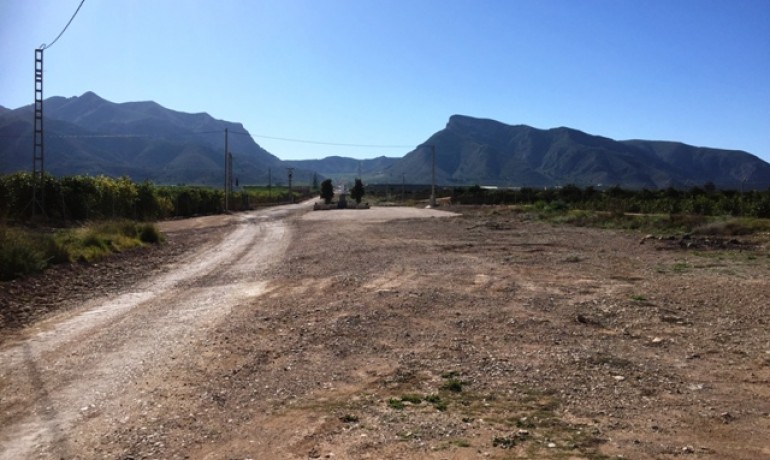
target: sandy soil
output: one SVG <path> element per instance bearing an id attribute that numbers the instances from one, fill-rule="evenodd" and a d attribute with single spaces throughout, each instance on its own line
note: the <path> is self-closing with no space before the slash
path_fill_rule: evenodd
<path id="1" fill-rule="evenodd" d="M 92 286 L 60 288 L 56 296 L 62 312 L 20 322 L 7 316 L 0 356 L 0 458 L 220 459 L 391 458 L 412 459 L 531 458 L 770 458 L 770 336 L 767 325 L 770 306 L 770 252 L 766 237 L 728 249 L 688 248 L 628 232 L 554 226 L 532 221 L 505 208 L 453 208 L 459 215 L 417 209 L 375 208 L 365 211 L 308 211 L 297 206 L 219 219 L 171 224 L 167 248 L 127 257 L 126 283 L 115 282 L 94 295 Z M 22 285 L 1 285 L 0 301 L 34 297 Z M 112 279 L 93 267 L 92 276 Z"/>

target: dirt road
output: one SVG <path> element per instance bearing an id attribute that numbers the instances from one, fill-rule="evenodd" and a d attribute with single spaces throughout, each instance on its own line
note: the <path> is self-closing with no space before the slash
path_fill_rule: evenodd
<path id="1" fill-rule="evenodd" d="M 80 458 L 76 433 L 92 426 L 105 431 L 130 415 L 121 405 L 127 400 L 139 401 L 143 397 L 136 390 L 137 385 L 159 369 L 171 369 L 178 354 L 190 353 L 189 344 L 238 306 L 263 293 L 265 284 L 264 272 L 273 264 L 281 260 L 292 236 L 286 218 L 293 210 L 290 206 L 229 218 L 206 218 L 198 220 L 204 226 L 231 221 L 223 239 L 197 249 L 156 278 L 147 280 L 126 290 L 95 299 L 61 317 L 56 317 L 37 325 L 26 333 L 27 337 L 0 350 L 2 394 L 0 401 L 0 459 L 44 458 Z M 173 231 L 178 222 L 166 224 L 167 230 Z"/>
<path id="2" fill-rule="evenodd" d="M 581 459 L 770 458 L 770 334 L 770 246 L 767 235 L 721 247 L 710 244 L 672 245 L 631 232 L 549 225 L 505 207 L 455 208 L 459 215 L 414 209 L 306 212 L 296 208 L 166 225 L 171 248 L 188 248 L 162 263 L 146 258 L 152 276 L 92 298 L 82 305 L 21 330 L 0 346 L 0 458 L 58 459 L 427 459 L 526 458 Z M 55 297 L 65 303 L 78 298 L 79 288 Z"/>

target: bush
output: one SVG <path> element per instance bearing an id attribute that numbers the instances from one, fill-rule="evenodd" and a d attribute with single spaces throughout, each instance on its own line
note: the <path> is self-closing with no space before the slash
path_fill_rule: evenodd
<path id="1" fill-rule="evenodd" d="M 40 271 L 46 267 L 47 263 L 44 251 L 41 246 L 40 242 L 17 230 L 5 228 L 0 228 L 0 280 L 7 281 L 22 276 Z"/>
<path id="2" fill-rule="evenodd" d="M 146 223 L 141 225 L 139 231 L 139 238 L 141 242 L 153 244 L 158 243 L 162 241 L 162 236 L 160 232 L 155 225 Z"/>
<path id="3" fill-rule="evenodd" d="M 118 252 L 147 243 L 157 243 L 163 241 L 163 236 L 153 224 L 137 224 L 130 221 L 122 220 L 103 222 L 88 227 L 60 230 L 54 233 L 28 229 L 22 229 L 0 226 L 0 280 L 10 280 L 43 270 L 50 265 L 78 261 L 92 261 L 114 252 Z"/>

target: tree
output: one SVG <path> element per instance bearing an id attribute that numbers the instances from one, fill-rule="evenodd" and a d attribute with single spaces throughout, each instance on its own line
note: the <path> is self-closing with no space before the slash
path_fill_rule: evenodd
<path id="1" fill-rule="evenodd" d="M 320 197 L 323 198 L 326 204 L 330 204 L 334 195 L 334 190 L 331 179 L 325 179 L 321 184 L 321 188 Z"/>
<path id="2" fill-rule="evenodd" d="M 359 205 L 365 193 L 364 186 L 361 179 L 355 179 L 355 186 L 351 189 L 350 194 L 351 196 Z"/>

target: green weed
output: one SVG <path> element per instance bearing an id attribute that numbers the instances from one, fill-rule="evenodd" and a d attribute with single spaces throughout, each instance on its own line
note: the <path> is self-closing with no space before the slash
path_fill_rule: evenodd
<path id="1" fill-rule="evenodd" d="M 425 401 L 431 404 L 439 411 L 443 412 L 448 408 L 447 403 L 441 399 L 437 394 L 433 394 L 425 397 Z"/>
<path id="2" fill-rule="evenodd" d="M 671 270 L 676 273 L 681 273 L 686 271 L 692 267 L 687 263 L 685 262 L 677 262 L 672 266 Z"/>
<path id="3" fill-rule="evenodd" d="M 405 406 L 404 402 L 400 399 L 396 398 L 390 398 L 388 401 L 388 406 L 393 409 L 398 410 L 402 410 L 406 407 Z"/>
<path id="4" fill-rule="evenodd" d="M 451 392 L 458 393 L 462 392 L 464 383 L 464 382 L 463 382 L 454 378 L 450 379 L 441 386 L 441 389 Z"/>
<path id="5" fill-rule="evenodd" d="M 138 225 L 131 221 L 110 221 L 80 228 L 58 230 L 54 232 L 41 230 L 0 227 L 0 280 L 10 280 L 43 270 L 50 265 L 78 261 L 93 261 L 115 252 L 119 252 L 148 243 L 156 243 L 162 241 L 162 236 L 155 226 L 151 224 Z"/>
<path id="6" fill-rule="evenodd" d="M 404 402 L 408 402 L 412 404 L 417 405 L 421 404 L 422 400 L 422 399 L 419 395 L 413 394 L 407 394 L 409 395 L 405 395 L 401 396 L 401 401 Z"/>

